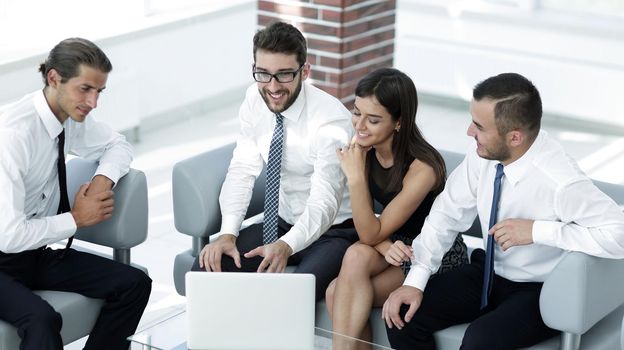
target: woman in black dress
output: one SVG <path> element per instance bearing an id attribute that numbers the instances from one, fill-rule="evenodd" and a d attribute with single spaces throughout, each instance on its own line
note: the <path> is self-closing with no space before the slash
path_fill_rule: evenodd
<path id="1" fill-rule="evenodd" d="M 345 255 L 339 276 L 331 283 L 326 293 L 326 300 L 335 332 L 358 339 L 371 340 L 368 318 L 372 307 L 381 306 L 391 292 L 402 284 L 410 265 L 412 239 L 419 233 L 436 195 L 443 190 L 445 179 L 445 165 L 440 153 L 424 139 L 415 122 L 417 106 L 417 93 L 412 80 L 405 74 L 395 69 L 383 68 L 370 73 L 358 83 L 352 117 L 355 135 L 350 145 L 337 151 L 350 191 L 354 223 L 360 240 L 349 248 Z M 457 240 L 444 259 L 439 273 L 467 262 L 466 248 L 459 235 Z M 403 241 L 397 245 L 403 253 L 397 256 L 396 247 L 392 257 L 387 254 L 394 241 Z M 341 338 L 335 340 L 335 348 L 346 349 L 352 347 Z M 382 208 L 380 215 L 375 215 L 374 206 Z M 398 260 L 402 262 L 401 266 L 394 266 Z"/>

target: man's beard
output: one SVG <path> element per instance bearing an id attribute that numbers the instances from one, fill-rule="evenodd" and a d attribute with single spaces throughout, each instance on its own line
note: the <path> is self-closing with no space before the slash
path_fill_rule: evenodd
<path id="1" fill-rule="evenodd" d="M 510 150 L 503 142 L 500 142 L 495 145 L 494 149 L 483 147 L 486 153 L 485 155 L 478 155 L 485 159 L 499 161 L 505 161 L 511 157 Z"/>
<path id="2" fill-rule="evenodd" d="M 267 88 L 262 88 L 264 89 L 259 90 L 260 94 L 268 108 L 274 113 L 280 113 L 286 110 L 294 103 L 302 89 L 302 80 L 299 80 L 297 87 L 291 95 L 287 89 L 281 89 L 277 91 L 278 93 L 282 92 L 288 95 L 288 97 L 282 107 L 278 106 L 274 109 L 270 103 L 271 99 L 268 95 L 269 93 Z"/>

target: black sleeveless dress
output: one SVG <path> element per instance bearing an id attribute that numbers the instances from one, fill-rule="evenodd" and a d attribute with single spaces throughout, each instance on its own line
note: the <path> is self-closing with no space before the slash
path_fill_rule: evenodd
<path id="1" fill-rule="evenodd" d="M 375 202 L 375 208 L 381 212 L 394 198 L 399 192 L 394 192 L 386 191 L 389 186 L 389 173 L 392 168 L 383 168 L 373 151 L 367 158 L 369 159 L 369 175 L 368 184 L 371 195 Z M 408 219 L 403 226 L 398 229 L 390 236 L 390 240 L 394 242 L 401 239 L 406 245 L 411 245 L 412 241 L 420 232 L 425 220 L 429 213 L 436 196 L 431 191 L 425 198 L 416 210 Z M 437 273 L 441 273 L 462 265 L 468 262 L 467 249 L 460 234 L 458 235 L 453 245 L 443 258 L 442 263 Z M 409 271 L 412 262 L 403 262 L 401 267 L 406 275 Z"/>

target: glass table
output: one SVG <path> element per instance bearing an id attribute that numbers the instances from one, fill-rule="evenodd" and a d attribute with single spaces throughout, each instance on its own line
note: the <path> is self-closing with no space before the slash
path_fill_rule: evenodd
<path id="1" fill-rule="evenodd" d="M 131 350 L 187 350 L 186 341 L 186 313 L 184 309 L 180 309 L 165 318 L 151 324 L 147 325 L 141 330 L 127 339 L 131 341 Z M 342 344 L 335 349 L 344 348 L 351 348 L 377 350 L 391 350 L 390 348 L 370 343 L 360 340 L 335 333 L 330 331 L 315 327 L 315 339 L 314 350 L 330 350 L 334 349 L 332 345 L 333 341 Z"/>

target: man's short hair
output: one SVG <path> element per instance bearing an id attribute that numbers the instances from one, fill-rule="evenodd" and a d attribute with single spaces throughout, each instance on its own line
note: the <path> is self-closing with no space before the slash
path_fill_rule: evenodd
<path id="1" fill-rule="evenodd" d="M 104 73 L 109 73 L 112 69 L 112 65 L 105 53 L 96 45 L 91 41 L 81 38 L 68 38 L 58 43 L 50 52 L 45 62 L 41 63 L 39 67 L 39 72 L 41 72 L 45 85 L 48 86 L 47 75 L 51 69 L 55 69 L 61 77 L 61 83 L 65 83 L 72 78 L 78 76 L 79 72 L 79 66 L 82 64 L 98 70 Z"/>
<path id="2" fill-rule="evenodd" d="M 274 22 L 267 27 L 258 31 L 254 36 L 253 41 L 253 53 L 255 62 L 257 50 L 265 50 L 274 53 L 280 53 L 289 55 L 293 54 L 296 55 L 299 65 L 303 65 L 307 59 L 307 46 L 305 38 L 299 30 L 292 25 L 282 22 Z"/>
<path id="3" fill-rule="evenodd" d="M 508 132 L 516 129 L 520 129 L 524 131 L 533 139 L 538 135 L 540 128 L 542 113 L 542 105 L 540 95 L 538 91 L 531 81 L 519 74 L 515 73 L 504 73 L 489 78 L 477 84 L 473 91 L 473 96 L 474 100 L 479 101 L 483 99 L 489 99 L 496 101 L 495 110 L 495 121 L 499 135 L 504 135 Z"/>

